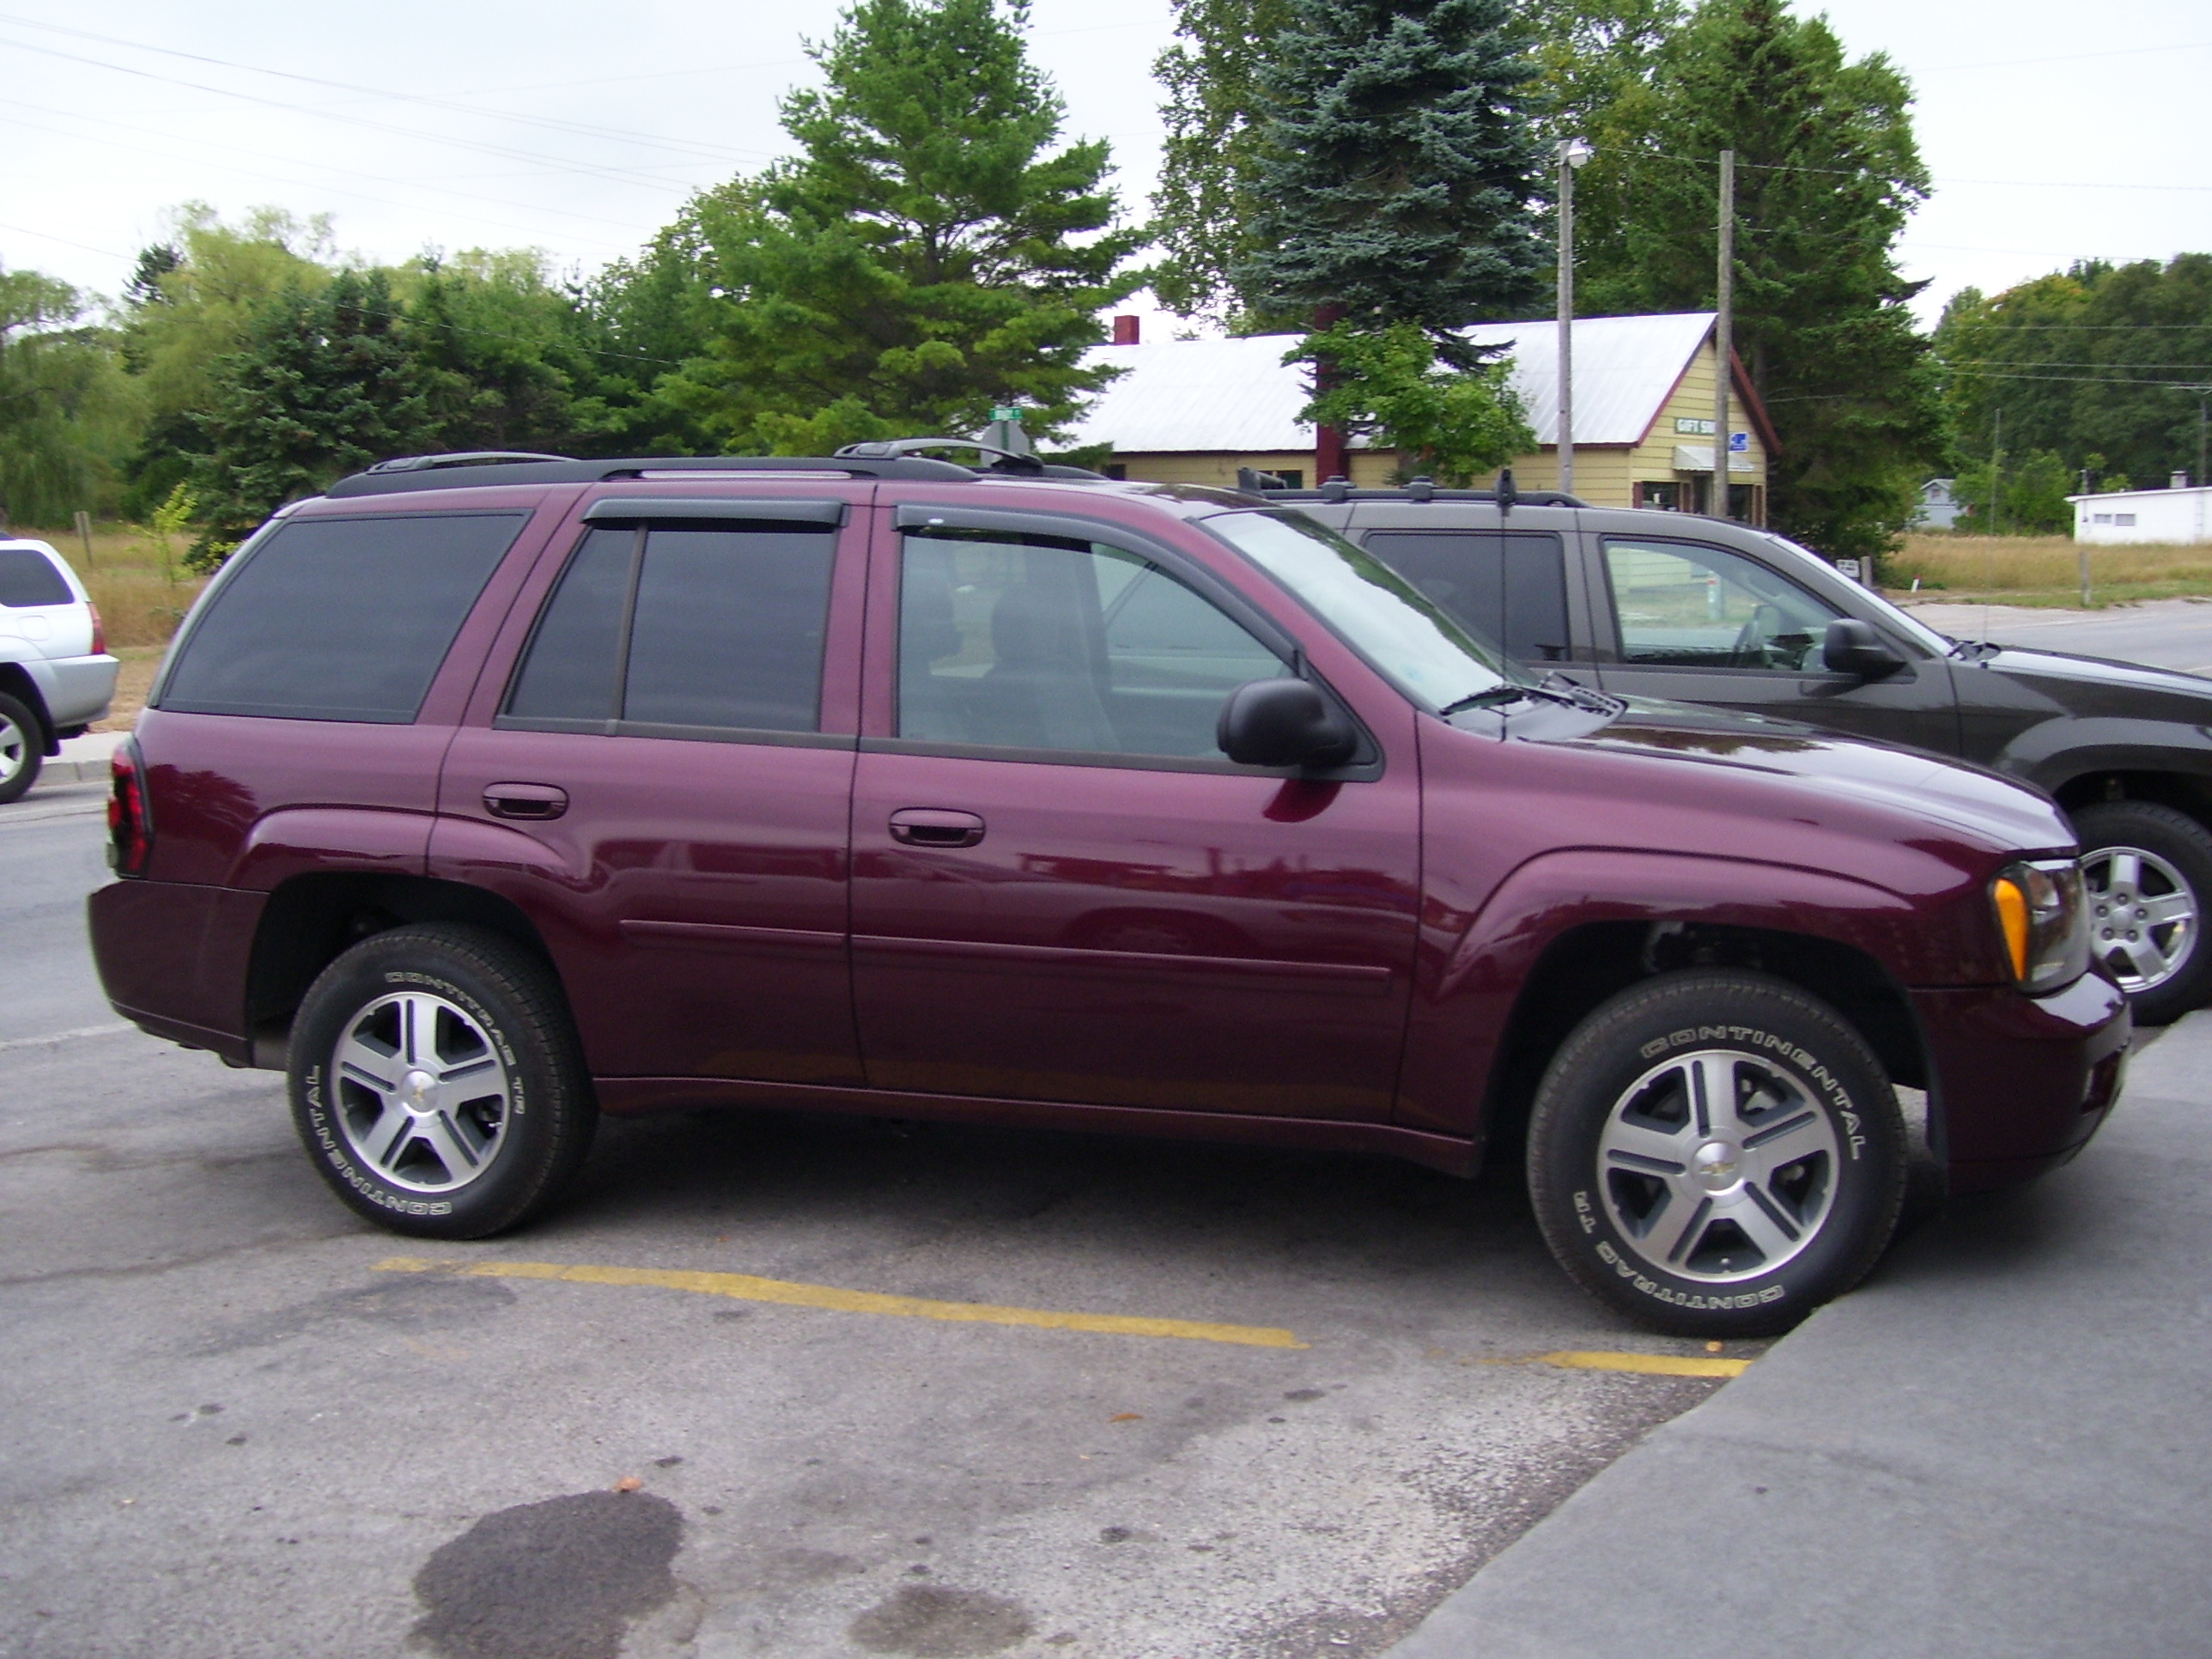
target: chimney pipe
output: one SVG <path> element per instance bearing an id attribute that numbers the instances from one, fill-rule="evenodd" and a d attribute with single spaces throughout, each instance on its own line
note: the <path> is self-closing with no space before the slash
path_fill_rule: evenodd
<path id="1" fill-rule="evenodd" d="M 1113 320 L 1113 343 L 1117 346 L 1140 344 L 1140 318 L 1133 314 L 1116 315 Z"/>

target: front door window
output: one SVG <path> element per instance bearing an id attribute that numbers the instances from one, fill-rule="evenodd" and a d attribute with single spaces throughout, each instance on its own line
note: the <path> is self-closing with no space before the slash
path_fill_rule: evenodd
<path id="1" fill-rule="evenodd" d="M 1796 672 L 1821 671 L 1820 653 L 1828 623 L 1842 613 L 1760 564 L 1727 550 L 1701 544 L 1609 538 L 1604 543 L 1604 560 L 1618 624 L 1620 658 L 1624 663 L 1680 667 Z"/>

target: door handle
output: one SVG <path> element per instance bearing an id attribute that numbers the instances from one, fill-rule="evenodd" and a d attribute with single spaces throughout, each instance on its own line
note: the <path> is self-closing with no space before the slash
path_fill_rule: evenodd
<path id="1" fill-rule="evenodd" d="M 558 818 L 565 813 L 569 803 L 566 791 L 557 787 L 528 782 L 501 782 L 486 785 L 482 794 L 484 806 L 490 815 L 507 819 L 543 821 Z"/>
<path id="2" fill-rule="evenodd" d="M 985 838 L 985 821 L 978 815 L 964 811 L 939 809 L 902 809 L 890 814 L 888 826 L 894 840 L 904 845 L 927 848 L 954 848 L 976 846 Z"/>

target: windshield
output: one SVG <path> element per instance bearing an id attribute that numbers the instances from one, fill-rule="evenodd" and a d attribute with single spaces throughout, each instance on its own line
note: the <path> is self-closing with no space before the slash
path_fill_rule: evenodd
<path id="1" fill-rule="evenodd" d="M 1905 635 L 1930 653 L 1940 657 L 1949 652 L 1954 641 L 1928 628 L 1870 586 L 1862 588 L 1865 602 L 1878 616 L 1881 620 Z M 1804 559 L 1825 565 L 1829 562 L 1814 552 L 1772 532 L 1760 532 L 1770 542 Z"/>
<path id="2" fill-rule="evenodd" d="M 1411 699 L 1434 713 L 1487 691 L 1533 683 L 1501 653 L 1479 641 L 1387 566 L 1324 526 L 1295 514 L 1249 510 L 1206 518 L 1200 523 L 1269 574 Z"/>

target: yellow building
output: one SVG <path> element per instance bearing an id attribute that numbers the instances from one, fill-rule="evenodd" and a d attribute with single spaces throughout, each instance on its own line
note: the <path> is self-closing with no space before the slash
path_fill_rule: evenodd
<path id="1" fill-rule="evenodd" d="M 1109 471 L 1131 479 L 1235 485 L 1240 467 L 1273 472 L 1302 486 L 1316 484 L 1314 428 L 1297 419 L 1308 398 L 1303 367 L 1281 361 L 1299 337 L 1286 335 L 1137 343 L 1131 318 L 1116 327 L 1128 343 L 1096 348 L 1091 360 L 1126 368 L 1071 432 L 1070 445 L 1112 444 Z M 1574 493 L 1592 504 L 1704 512 L 1711 503 L 1716 361 L 1713 313 L 1577 319 L 1574 325 Z M 1467 331 L 1474 343 L 1510 349 L 1514 385 L 1540 447 L 1510 463 L 1521 489 L 1558 487 L 1557 325 L 1549 321 L 1480 325 Z M 1738 362 L 1732 374 L 1729 474 L 1735 518 L 1756 524 L 1765 521 L 1767 460 L 1777 447 L 1765 412 Z M 1387 484 L 1402 465 L 1397 452 L 1354 447 L 1351 480 L 1358 486 Z"/>

